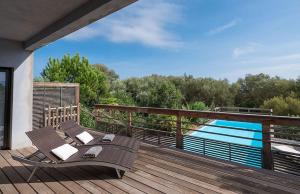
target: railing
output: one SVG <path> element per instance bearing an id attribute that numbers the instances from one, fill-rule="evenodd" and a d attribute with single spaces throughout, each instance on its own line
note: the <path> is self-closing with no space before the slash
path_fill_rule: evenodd
<path id="1" fill-rule="evenodd" d="M 287 146 L 300 147 L 297 139 L 299 135 L 295 135 L 283 131 L 277 132 L 278 127 L 292 128 L 296 132 L 300 131 L 300 118 L 284 117 L 264 115 L 244 114 L 218 112 L 200 111 L 195 111 L 172 109 L 140 107 L 116 106 L 110 105 L 95 105 L 94 113 L 96 116 L 98 129 L 116 133 L 122 131 L 143 141 L 161 146 L 174 147 L 190 152 L 257 167 L 289 173 L 292 172 L 300 176 L 300 166 L 298 154 L 272 149 L 271 145 L 283 145 Z M 246 122 L 256 123 L 261 124 L 261 129 L 244 128 L 214 125 L 213 120 L 224 120 Z M 226 140 L 220 139 L 207 138 L 205 134 L 217 136 L 221 136 L 224 138 L 232 138 L 239 139 L 242 143 L 231 142 Z M 218 127 L 216 131 L 212 130 L 195 130 L 205 126 L 214 128 Z M 292 143 L 287 139 L 283 141 L 282 136 L 297 137 Z M 258 145 L 242 145 L 246 141 L 254 142 Z M 243 135 L 246 132 L 256 134 L 249 137 Z M 234 130 L 234 133 L 224 133 L 227 129 Z M 271 126 L 276 128 L 276 131 L 271 130 Z M 203 134 L 199 136 L 195 135 L 191 135 L 191 133 L 196 134 Z"/>
<path id="2" fill-rule="evenodd" d="M 73 105 L 61 107 L 52 107 L 48 106 L 48 108 L 45 108 L 44 113 L 44 126 L 52 126 L 57 129 L 59 128 L 59 124 L 68 120 L 73 120 L 77 122 L 79 125 L 80 121 L 80 106 L 79 102 L 76 106 Z"/>
<path id="3" fill-rule="evenodd" d="M 255 108 L 241 107 L 216 107 L 214 110 L 214 111 L 219 112 L 227 112 L 236 113 L 253 114 L 259 114 L 268 115 L 272 115 L 273 111 L 272 109 Z"/>

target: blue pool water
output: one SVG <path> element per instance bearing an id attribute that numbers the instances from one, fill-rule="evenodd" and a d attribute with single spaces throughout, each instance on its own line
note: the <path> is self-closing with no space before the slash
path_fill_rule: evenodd
<path id="1" fill-rule="evenodd" d="M 184 148 L 185 150 L 221 159 L 239 163 L 260 168 L 262 167 L 262 125 L 259 123 L 239 122 L 235 121 L 216 120 L 210 123 L 211 126 L 205 126 L 200 128 L 196 131 L 187 136 L 184 137 Z M 241 129 L 246 129 L 247 131 L 240 130 L 228 128 L 225 127 L 231 127 Z M 219 133 L 217 134 L 210 134 L 212 133 Z M 232 136 L 237 136 L 239 137 L 230 137 Z M 225 136 L 230 134 L 231 136 Z"/>
<path id="2" fill-rule="evenodd" d="M 199 129 L 197 130 L 200 131 L 204 131 L 202 132 L 194 132 L 190 135 L 192 136 L 199 137 L 209 139 L 226 142 L 256 147 L 261 148 L 262 146 L 262 141 L 258 141 L 262 139 L 262 125 L 259 123 L 239 122 L 235 121 L 217 120 L 216 120 L 212 122 L 211 121 L 210 125 L 217 125 L 215 126 L 206 126 Z M 211 132 L 237 136 L 249 138 L 260 139 L 258 140 L 254 140 L 235 137 L 230 137 L 222 135 L 206 133 L 204 132 Z M 236 128 L 240 128 L 250 130 L 254 130 L 254 132 L 250 131 L 245 131 L 233 129 L 217 127 L 216 126 L 232 127 Z"/>

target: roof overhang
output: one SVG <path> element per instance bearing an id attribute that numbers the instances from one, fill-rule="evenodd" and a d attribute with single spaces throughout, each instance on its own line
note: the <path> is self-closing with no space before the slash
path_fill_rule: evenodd
<path id="1" fill-rule="evenodd" d="M 123 8 L 132 3 L 138 0 L 25 0 L 27 1 L 12 0 L 8 1 L 0 1 L 0 24 L 1 28 L 0 33 L 0 38 L 18 41 L 22 42 L 25 50 L 32 51 L 44 45 L 46 45 L 79 29 L 112 13 Z"/>

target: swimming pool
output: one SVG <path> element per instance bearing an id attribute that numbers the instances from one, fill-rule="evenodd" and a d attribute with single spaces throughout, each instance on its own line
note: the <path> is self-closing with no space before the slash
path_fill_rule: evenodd
<path id="1" fill-rule="evenodd" d="M 218 158 L 232 161 L 248 165 L 257 167 L 261 167 L 262 142 L 262 125 L 259 123 L 242 122 L 221 120 L 214 120 L 207 126 L 202 127 L 198 129 L 194 132 L 184 137 L 184 149 L 188 151 L 197 152 L 201 154 Z M 237 129 L 233 129 L 229 127 L 237 128 Z M 236 130 L 238 129 L 244 129 L 246 130 Z M 211 134 L 213 133 L 219 133 L 217 134 Z"/>
<path id="2" fill-rule="evenodd" d="M 259 123 L 239 122 L 235 121 L 217 120 L 216 120 L 208 124 L 212 125 L 216 125 L 214 126 L 207 126 L 197 129 L 201 132 L 194 132 L 189 135 L 193 136 L 198 137 L 215 140 L 232 143 L 262 148 L 262 142 L 260 141 L 262 138 L 262 125 Z M 224 127 L 231 127 L 245 129 L 248 131 L 237 130 L 235 129 L 225 128 L 221 128 Z M 245 137 L 243 138 L 224 136 L 226 135 L 232 135 L 236 136 Z M 212 132 L 221 134 L 225 134 L 223 135 L 222 135 L 206 133 L 204 132 Z M 247 138 L 260 139 L 258 140 L 254 140 L 248 139 L 244 139 Z M 216 126 L 220 126 L 221 127 L 216 127 Z M 249 130 L 254 130 L 252 131 Z"/>

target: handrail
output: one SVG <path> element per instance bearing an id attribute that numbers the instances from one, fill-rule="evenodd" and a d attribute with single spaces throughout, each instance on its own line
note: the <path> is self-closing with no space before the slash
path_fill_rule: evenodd
<path id="1" fill-rule="evenodd" d="M 260 123 L 262 126 L 262 130 L 260 131 L 262 135 L 262 139 L 244 137 L 234 134 L 231 135 L 221 134 L 225 136 L 241 138 L 245 139 L 261 141 L 262 143 L 261 153 L 262 159 L 262 164 L 263 168 L 268 169 L 273 169 L 274 167 L 273 156 L 271 147 L 271 143 L 275 142 L 271 138 L 272 135 L 277 134 L 271 130 L 273 125 L 292 126 L 300 127 L 300 117 L 274 116 L 270 115 L 237 113 L 227 112 L 199 111 L 162 108 L 142 107 L 127 106 L 113 105 L 99 104 L 95 105 L 95 109 L 99 110 L 101 109 L 110 111 L 118 111 L 121 113 L 126 113 L 128 121 L 127 124 L 127 129 L 128 135 L 132 136 L 132 130 L 136 127 L 132 123 L 132 117 L 133 113 L 137 113 L 135 115 L 151 114 L 164 115 L 174 116 L 177 118 L 171 121 L 177 124 L 171 127 L 176 131 L 175 136 L 176 148 L 183 149 L 186 136 L 184 136 L 183 131 L 185 129 L 194 130 L 181 126 L 185 123 L 181 118 L 197 118 L 214 120 L 215 119 L 235 121 L 245 122 Z M 222 126 L 219 128 L 229 128 L 239 130 L 250 131 L 247 129 L 239 128 Z M 218 135 L 221 133 L 202 131 L 198 132 L 209 133 Z M 202 125 L 210 126 L 214 126 L 213 124 L 209 124 L 203 123 Z M 157 136 L 157 142 L 161 141 L 161 137 Z M 146 128 L 142 128 L 144 129 L 143 135 L 144 137 Z M 204 150 L 206 150 L 205 146 L 206 144 L 204 143 Z M 257 130 L 252 130 L 253 132 L 257 132 Z M 203 142 L 206 142 L 206 139 L 203 139 Z"/>
<path id="2" fill-rule="evenodd" d="M 228 109 L 228 111 L 239 112 L 248 112 L 253 114 L 258 113 L 267 113 L 271 115 L 272 115 L 273 111 L 272 109 L 256 108 L 240 107 L 216 107 L 214 110 L 214 111 L 227 112 Z"/>
<path id="3" fill-rule="evenodd" d="M 242 114 L 238 113 L 215 112 L 211 111 L 201 111 L 187 110 L 175 109 L 144 107 L 123 106 L 117 105 L 110 105 L 99 104 L 95 105 L 95 109 L 106 109 L 123 111 L 130 112 L 134 112 L 154 114 L 164 114 L 178 116 L 178 115 L 188 117 L 199 118 L 216 119 L 220 119 L 236 121 L 253 122 L 260 123 L 267 122 L 273 125 L 300 126 L 300 117 L 275 116 L 265 115 Z"/>

